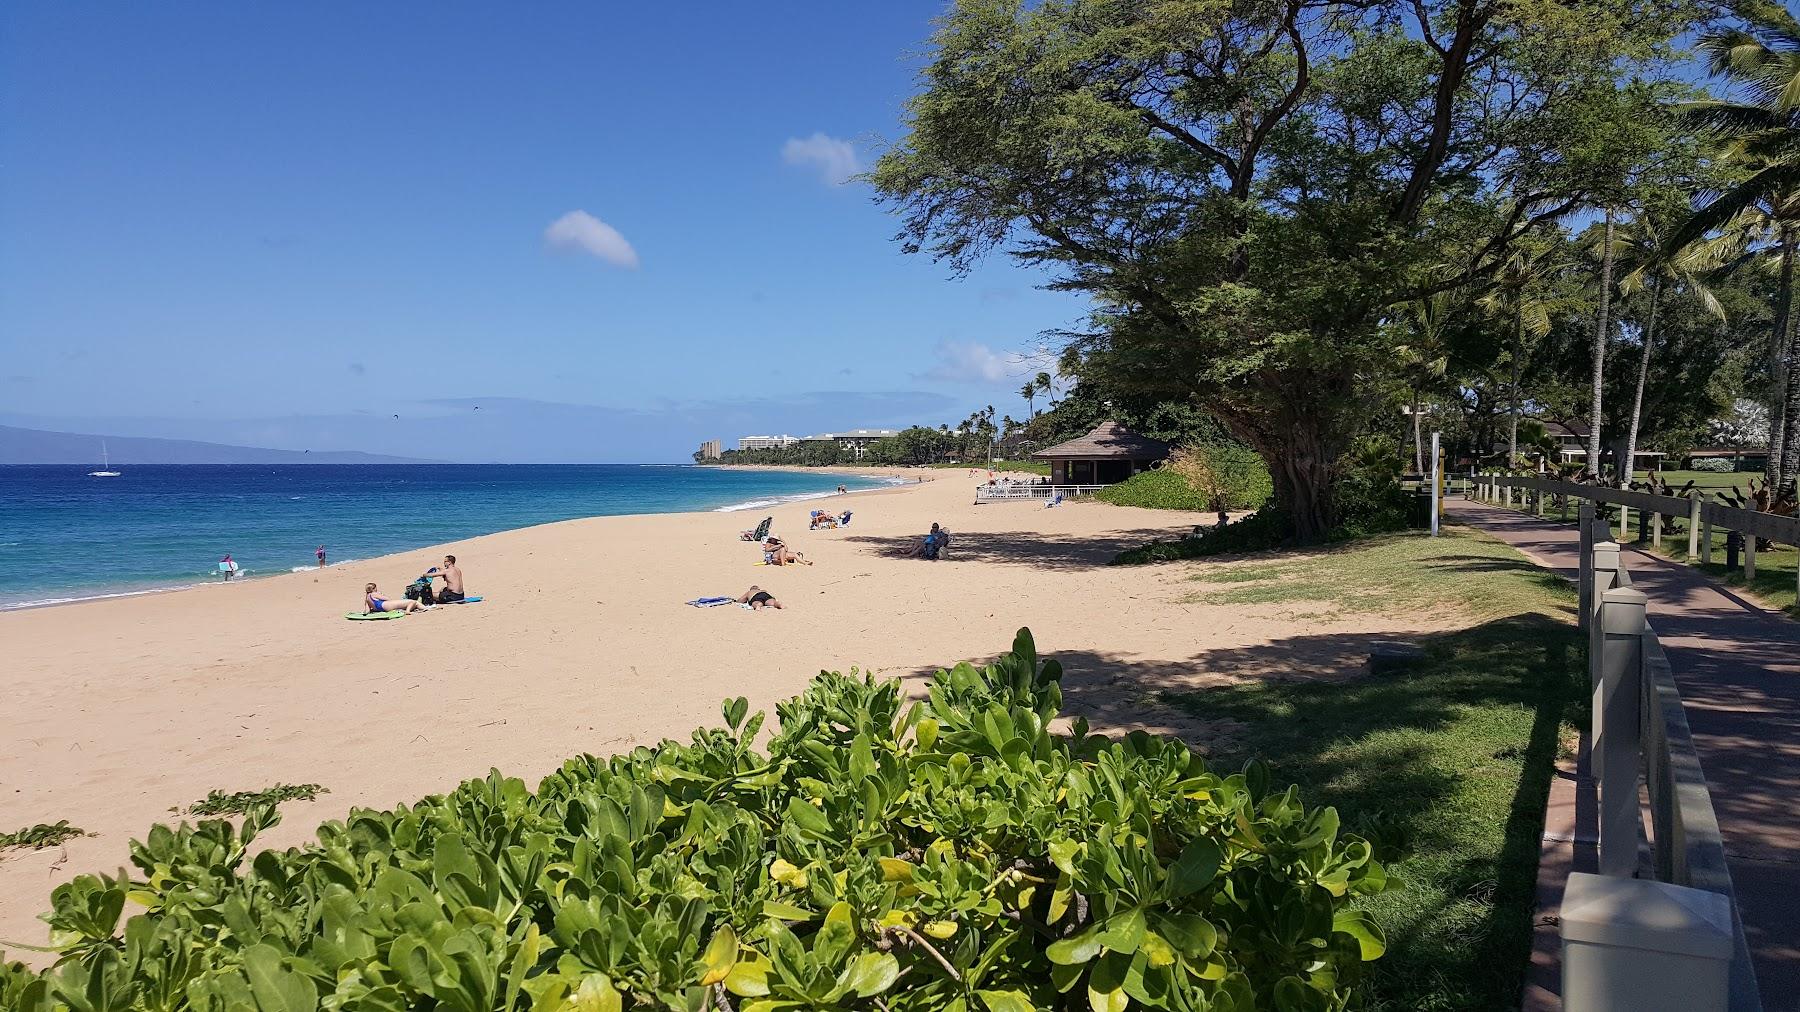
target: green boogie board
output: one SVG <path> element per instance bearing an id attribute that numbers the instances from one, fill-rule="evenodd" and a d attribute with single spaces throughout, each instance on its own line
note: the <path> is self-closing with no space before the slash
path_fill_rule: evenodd
<path id="1" fill-rule="evenodd" d="M 405 617 L 405 612 L 384 612 L 366 613 L 354 612 L 346 613 L 344 617 L 349 620 L 358 621 L 363 621 L 397 619 Z"/>

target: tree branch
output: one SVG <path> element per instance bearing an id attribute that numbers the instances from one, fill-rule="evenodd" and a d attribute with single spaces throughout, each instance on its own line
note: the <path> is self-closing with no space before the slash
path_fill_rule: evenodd
<path id="1" fill-rule="evenodd" d="M 1456 30 L 1448 46 L 1440 49 L 1442 68 L 1435 91 L 1430 135 L 1424 152 L 1415 164 L 1406 188 L 1391 217 L 1397 223 L 1410 223 L 1419 213 L 1433 178 L 1439 169 L 1447 152 L 1453 127 L 1456 96 L 1471 65 L 1470 55 L 1477 32 L 1486 24 L 1487 13 L 1477 14 L 1477 0 L 1462 0 L 1458 9 Z"/>

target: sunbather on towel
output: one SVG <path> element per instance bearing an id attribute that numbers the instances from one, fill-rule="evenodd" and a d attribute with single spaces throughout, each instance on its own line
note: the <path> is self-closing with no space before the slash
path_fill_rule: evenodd
<path id="1" fill-rule="evenodd" d="M 803 554 L 792 551 L 779 538 L 771 537 L 764 541 L 764 562 L 770 565 L 781 566 L 792 564 L 799 564 L 812 565 L 805 558 Z"/>
<path id="2" fill-rule="evenodd" d="M 395 600 L 387 599 L 381 596 L 376 583 L 371 582 L 365 585 L 364 613 L 393 612 L 401 612 L 409 614 L 425 610 L 417 601 L 407 599 Z"/>
<path id="3" fill-rule="evenodd" d="M 737 598 L 738 603 L 748 606 L 752 610 L 760 610 L 766 607 L 784 611 L 784 607 L 773 595 L 753 584 L 745 593 Z"/>

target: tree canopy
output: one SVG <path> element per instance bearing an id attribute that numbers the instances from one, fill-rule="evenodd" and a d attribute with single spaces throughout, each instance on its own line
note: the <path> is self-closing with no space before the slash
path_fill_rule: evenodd
<path id="1" fill-rule="evenodd" d="M 1399 368 L 1394 331 L 1383 325 L 1403 303 L 1453 288 L 1486 285 L 1518 242 L 1580 208 L 1616 199 L 1629 166 L 1644 163 L 1656 138 L 1647 117 L 1670 42 L 1697 14 L 1685 0 L 1319 2 L 1315 0 L 1053 0 L 1028 7 L 1014 0 L 959 0 L 943 20 L 907 115 L 907 135 L 876 165 L 872 182 L 901 219 L 904 245 L 960 269 L 997 250 L 1052 271 L 1052 286 L 1091 294 L 1097 308 L 1088 326 L 1066 337 L 1080 375 L 1113 388 L 1194 401 L 1269 461 L 1279 500 L 1303 540 L 1324 536 L 1336 517 L 1333 487 L 1342 459 Z"/>

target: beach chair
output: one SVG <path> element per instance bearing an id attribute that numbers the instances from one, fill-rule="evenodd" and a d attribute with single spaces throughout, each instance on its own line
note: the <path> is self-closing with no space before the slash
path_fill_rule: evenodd
<path id="1" fill-rule="evenodd" d="M 772 525 L 772 517 L 766 517 L 754 530 L 740 531 L 740 541 L 761 542 L 766 538 Z"/>
<path id="2" fill-rule="evenodd" d="M 837 521 L 837 526 L 843 527 L 849 525 L 851 520 L 852 515 L 852 511 L 846 511 L 840 515 Z"/>

